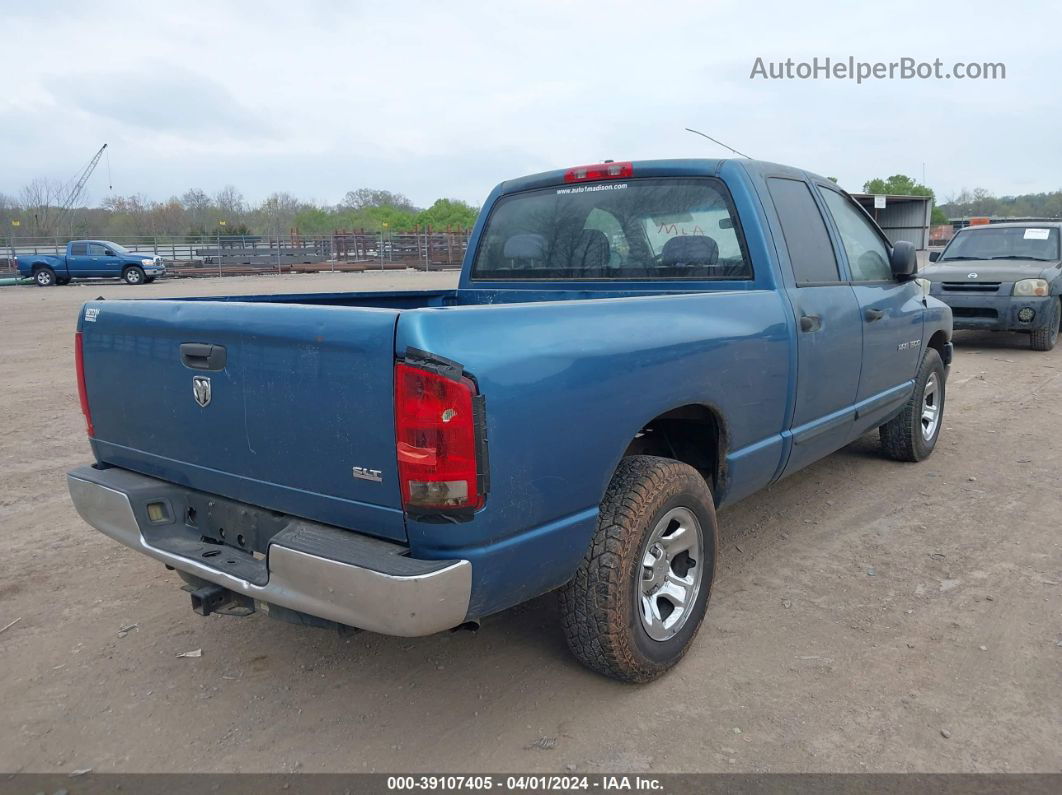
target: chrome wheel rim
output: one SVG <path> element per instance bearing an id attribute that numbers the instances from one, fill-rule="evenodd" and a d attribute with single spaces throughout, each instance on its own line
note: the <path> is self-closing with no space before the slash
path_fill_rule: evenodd
<path id="1" fill-rule="evenodd" d="M 932 439 L 935 434 L 939 424 L 941 407 L 940 402 L 941 390 L 937 373 L 933 372 L 926 383 L 923 395 L 921 419 L 921 431 L 924 440 L 928 441 Z"/>
<path id="2" fill-rule="evenodd" d="M 643 554 L 636 596 L 638 613 L 644 630 L 654 641 L 666 641 L 675 636 L 683 627 L 692 613 L 701 589 L 703 560 L 703 534 L 699 521 L 691 510 L 680 507 L 669 510 L 654 527 Z"/>
<path id="3" fill-rule="evenodd" d="M 134 270 L 128 271 L 127 278 L 128 283 L 134 284 L 139 283 L 140 279 L 139 273 Z"/>
<path id="4" fill-rule="evenodd" d="M 37 282 L 42 285 L 46 285 L 50 284 L 51 278 L 49 274 L 45 271 L 40 271 L 37 275 Z"/>

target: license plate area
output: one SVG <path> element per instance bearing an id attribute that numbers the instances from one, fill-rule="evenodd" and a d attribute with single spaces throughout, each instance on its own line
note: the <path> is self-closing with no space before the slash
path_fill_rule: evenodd
<path id="1" fill-rule="evenodd" d="M 198 531 L 204 543 L 227 547 L 264 559 L 270 540 L 291 521 L 291 517 L 225 499 L 188 491 L 183 513 L 183 524 L 187 527 Z"/>
<path id="2" fill-rule="evenodd" d="M 265 585 L 268 581 L 267 553 L 270 540 L 292 521 L 289 516 L 216 496 L 168 485 L 129 495 L 143 538 L 152 546 L 257 585 Z"/>

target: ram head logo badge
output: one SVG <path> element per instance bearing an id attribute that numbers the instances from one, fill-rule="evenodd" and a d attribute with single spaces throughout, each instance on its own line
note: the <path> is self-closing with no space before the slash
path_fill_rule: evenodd
<path id="1" fill-rule="evenodd" d="M 977 279 L 978 275 L 976 272 L 970 272 L 972 273 L 968 273 L 967 278 L 970 279 Z"/>
<path id="2" fill-rule="evenodd" d="M 211 401 L 211 382 L 208 377 L 200 376 L 193 376 L 193 393 L 196 403 L 201 407 L 206 407 Z"/>

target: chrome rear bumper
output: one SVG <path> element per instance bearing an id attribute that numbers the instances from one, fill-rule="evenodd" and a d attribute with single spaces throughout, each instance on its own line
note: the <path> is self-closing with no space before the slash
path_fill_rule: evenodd
<path id="1" fill-rule="evenodd" d="M 416 561 L 405 556 L 403 547 L 374 539 L 359 552 L 361 559 L 332 560 L 318 542 L 315 555 L 277 542 L 269 543 L 266 561 L 268 577 L 264 584 L 257 584 L 223 571 L 205 559 L 178 554 L 148 542 L 141 530 L 127 484 L 136 484 L 134 500 L 150 499 L 151 484 L 158 484 L 159 491 L 171 491 L 180 487 L 124 470 L 83 467 L 68 474 L 68 488 L 77 511 L 87 523 L 114 539 L 172 567 L 251 598 L 354 627 L 390 635 L 421 636 L 456 627 L 465 620 L 471 593 L 471 565 L 468 560 L 442 561 Z M 314 527 L 339 539 L 352 532 L 318 525 Z M 292 537 L 281 533 L 276 538 Z"/>

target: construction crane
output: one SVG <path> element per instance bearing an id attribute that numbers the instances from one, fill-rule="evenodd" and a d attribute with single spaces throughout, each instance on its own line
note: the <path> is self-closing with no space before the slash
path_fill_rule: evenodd
<path id="1" fill-rule="evenodd" d="M 78 175 L 74 184 L 59 210 L 55 228 L 56 235 L 61 233 L 63 225 L 69 216 L 84 188 L 100 161 L 108 145 L 104 143 L 82 171 Z"/>

